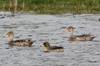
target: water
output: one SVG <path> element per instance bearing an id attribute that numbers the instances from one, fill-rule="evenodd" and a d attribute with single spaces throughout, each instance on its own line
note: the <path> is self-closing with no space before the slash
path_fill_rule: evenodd
<path id="1" fill-rule="evenodd" d="M 100 19 L 100 14 L 85 14 L 75 15 L 75 17 L 74 18 L 72 14 L 53 15 L 39 15 L 21 14 L 23 15 L 18 15 L 13 18 L 14 17 L 9 17 L 1 18 L 0 21 L 0 66 L 99 66 L 100 64 L 100 26 L 100 21 L 97 20 Z M 12 31 L 15 33 L 15 37 L 14 40 L 19 39 L 25 39 L 29 38 L 36 41 L 37 42 L 33 43 L 32 47 L 21 47 L 15 46 L 11 47 L 7 45 L 7 41 L 8 42 L 10 38 L 5 38 L 4 36 L 8 31 Z M 69 26 L 73 26 L 76 28 L 74 34 L 78 35 L 79 34 L 92 34 L 96 38 L 92 41 L 81 42 L 77 41 L 73 42 L 68 41 L 69 33 L 63 31 Z M 48 41 L 53 46 L 60 46 L 64 47 L 64 52 L 51 52 L 47 53 L 43 52 L 44 47 L 40 47 L 41 44 L 46 41 Z M 1 15 L 2 13 L 2 12 L 0 13 Z"/>

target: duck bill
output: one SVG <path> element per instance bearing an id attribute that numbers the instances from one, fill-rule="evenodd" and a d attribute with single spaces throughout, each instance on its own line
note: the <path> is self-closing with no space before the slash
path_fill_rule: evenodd
<path id="1" fill-rule="evenodd" d="M 65 32 L 69 32 L 69 30 L 67 29 L 65 30 L 63 31 Z"/>
<path id="2" fill-rule="evenodd" d="M 5 35 L 4 37 L 9 37 L 9 35 Z"/>
<path id="3" fill-rule="evenodd" d="M 42 45 L 39 46 L 44 47 L 43 43 Z"/>

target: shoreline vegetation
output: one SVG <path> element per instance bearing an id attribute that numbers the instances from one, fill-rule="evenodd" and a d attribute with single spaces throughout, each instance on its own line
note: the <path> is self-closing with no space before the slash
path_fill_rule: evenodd
<path id="1" fill-rule="evenodd" d="M 41 14 L 56 14 L 67 13 L 71 13 L 75 14 L 80 13 L 100 13 L 100 0 L 0 0 L 0 11 L 11 11 L 12 13 L 15 12 L 26 12 L 31 11 Z"/>

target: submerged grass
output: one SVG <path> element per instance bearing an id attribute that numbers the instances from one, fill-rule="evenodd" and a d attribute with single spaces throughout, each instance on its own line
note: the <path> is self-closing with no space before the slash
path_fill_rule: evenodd
<path id="1" fill-rule="evenodd" d="M 44 13 L 53 14 L 64 13 L 68 12 L 75 13 L 100 13 L 100 0 L 18 0 L 18 11 L 22 11 L 20 10 L 27 11 L 34 11 L 38 13 Z M 11 0 L 5 0 L 6 2 L 7 6 L 6 4 L 6 10 L 9 10 L 9 1 Z M 0 10 L 4 10 L 2 8 L 3 2 L 4 0 L 0 0 Z"/>

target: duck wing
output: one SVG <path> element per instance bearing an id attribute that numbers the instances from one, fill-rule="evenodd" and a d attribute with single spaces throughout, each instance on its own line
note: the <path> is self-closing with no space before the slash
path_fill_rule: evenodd
<path id="1" fill-rule="evenodd" d="M 85 41 L 90 41 L 94 39 L 96 37 L 91 36 L 93 35 L 88 34 L 84 34 L 82 35 L 78 35 L 74 36 L 77 38 L 75 38 L 76 40 Z"/>
<path id="2" fill-rule="evenodd" d="M 63 47 L 54 46 L 50 46 L 50 48 L 55 50 L 56 49 L 63 49 Z"/>
<path id="3" fill-rule="evenodd" d="M 85 34 L 81 35 L 76 35 L 76 37 L 91 37 L 93 35 L 88 34 Z"/>
<path id="4" fill-rule="evenodd" d="M 65 50 L 63 49 L 65 48 L 56 46 L 52 46 L 51 45 L 50 50 L 54 51 L 63 52 Z"/>
<path id="5" fill-rule="evenodd" d="M 21 40 L 17 40 L 11 41 L 10 40 L 9 45 L 22 46 L 29 46 L 30 47 L 33 43 L 34 42 L 29 39 L 23 39 Z"/>

